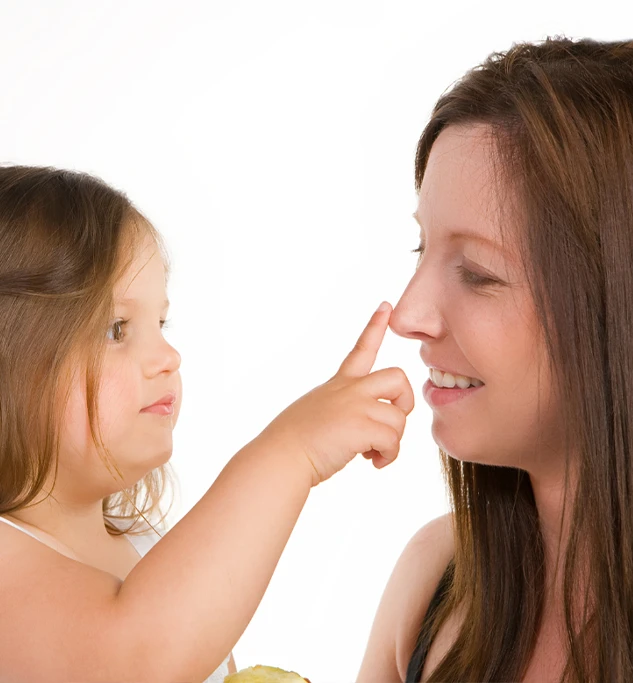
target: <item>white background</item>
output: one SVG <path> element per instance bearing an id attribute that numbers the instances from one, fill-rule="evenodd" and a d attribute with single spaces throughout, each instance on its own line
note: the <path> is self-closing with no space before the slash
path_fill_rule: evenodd
<path id="1" fill-rule="evenodd" d="M 0 1 L 0 161 L 52 165 L 93 172 L 127 193 L 165 236 L 175 265 L 169 288 L 172 326 L 167 335 L 183 356 L 184 397 L 172 461 L 180 481 L 181 496 L 169 519 L 173 525 L 197 502 L 231 456 L 289 403 L 334 373 L 377 305 L 384 299 L 395 305 L 414 268 L 418 229 L 414 221 L 413 159 L 416 143 L 436 98 L 467 69 L 518 40 L 539 40 L 549 35 L 611 39 L 632 37 L 625 3 L 529 2 L 406 2 L 373 0 L 157 2 L 10 2 Z M 415 389 L 417 406 L 408 423 L 398 462 L 378 473 L 361 457 L 340 474 L 313 491 L 259 609 L 234 651 L 239 668 L 263 662 L 298 671 L 316 683 L 347 683 L 355 679 L 379 597 L 399 553 L 415 530 L 448 508 L 435 447 L 429 435 L 430 413 L 419 392 L 426 375 L 416 344 L 388 333 L 375 367 L 402 366 Z"/>

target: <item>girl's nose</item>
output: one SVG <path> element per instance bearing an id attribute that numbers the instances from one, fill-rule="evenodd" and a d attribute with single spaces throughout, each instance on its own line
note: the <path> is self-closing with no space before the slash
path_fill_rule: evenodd
<path id="1" fill-rule="evenodd" d="M 168 349 L 167 356 L 166 365 L 171 372 L 179 370 L 181 363 L 181 355 L 171 344 L 167 343 Z"/>
<path id="2" fill-rule="evenodd" d="M 162 372 L 175 372 L 179 370 L 181 363 L 181 357 L 178 351 L 165 339 L 161 337 L 146 358 L 145 367 L 145 371 L 148 376 L 153 376 Z"/>

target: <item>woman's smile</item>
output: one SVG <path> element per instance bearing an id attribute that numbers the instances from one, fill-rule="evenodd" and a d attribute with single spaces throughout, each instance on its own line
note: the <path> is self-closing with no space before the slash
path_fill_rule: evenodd
<path id="1" fill-rule="evenodd" d="M 456 385 L 452 388 L 446 387 L 439 387 L 435 385 L 432 379 L 428 379 L 423 386 L 423 397 L 431 407 L 439 407 L 465 398 L 471 396 L 482 389 L 484 385 L 481 383 L 476 386 L 471 385 L 466 388 L 461 388 Z"/>
<path id="2" fill-rule="evenodd" d="M 473 391 L 484 386 L 484 382 L 478 378 L 465 375 L 460 373 L 443 370 L 429 364 L 429 379 L 423 386 L 423 397 L 431 407 L 441 406 L 464 398 L 468 396 L 472 395 Z"/>

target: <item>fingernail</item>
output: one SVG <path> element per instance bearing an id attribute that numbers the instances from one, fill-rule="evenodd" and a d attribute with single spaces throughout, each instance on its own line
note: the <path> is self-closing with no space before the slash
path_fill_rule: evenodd
<path id="1" fill-rule="evenodd" d="M 379 306 L 377 310 L 377 312 L 382 312 L 388 310 L 390 306 L 388 302 L 383 301 Z"/>

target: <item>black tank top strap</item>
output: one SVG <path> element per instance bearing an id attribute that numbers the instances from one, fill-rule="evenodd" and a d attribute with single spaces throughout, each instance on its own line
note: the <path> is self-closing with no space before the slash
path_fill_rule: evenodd
<path id="1" fill-rule="evenodd" d="M 445 598 L 452 582 L 454 567 L 453 561 L 451 561 L 444 572 L 433 596 L 430 602 L 422 623 L 411 659 L 408 666 L 405 683 L 419 683 L 421 678 L 425 662 L 431 643 L 431 629 L 438 610 L 442 602 Z"/>

